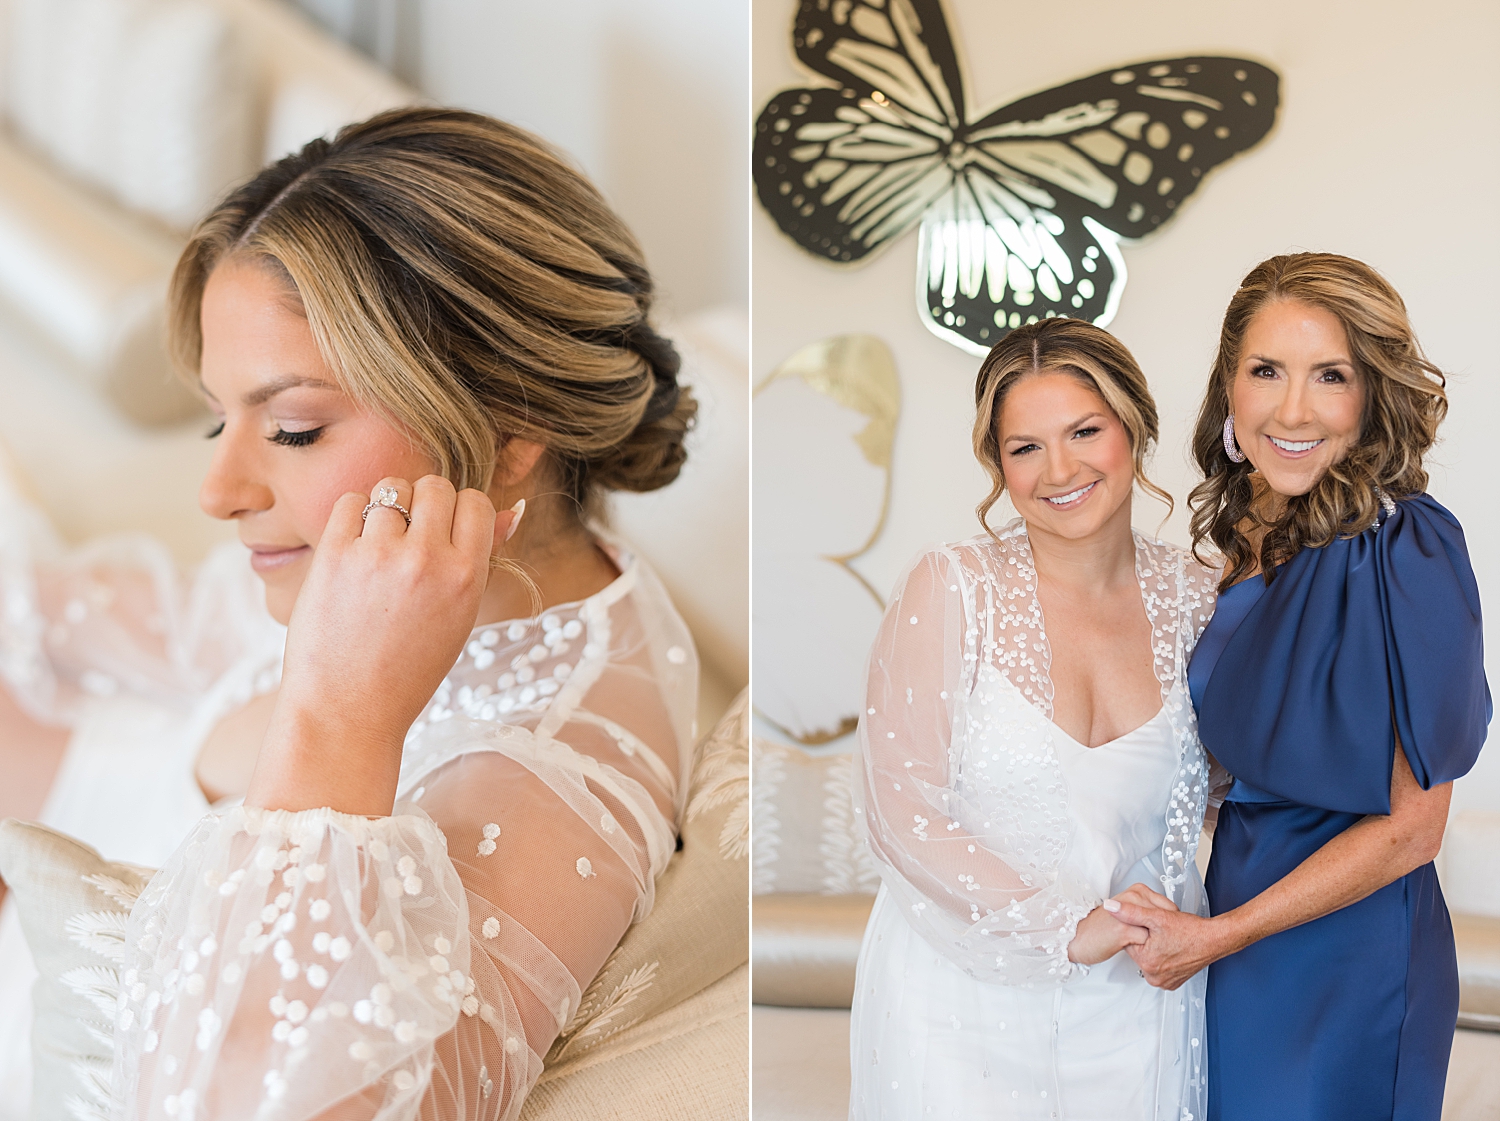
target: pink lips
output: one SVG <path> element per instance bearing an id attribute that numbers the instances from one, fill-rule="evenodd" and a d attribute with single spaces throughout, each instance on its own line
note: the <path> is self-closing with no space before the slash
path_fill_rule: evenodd
<path id="1" fill-rule="evenodd" d="M 1290 459 L 1299 459 L 1310 455 L 1321 447 L 1322 439 L 1318 440 L 1313 447 L 1301 450 L 1292 450 L 1281 447 L 1268 435 L 1265 440 L 1280 457 Z M 1303 441 L 1287 441 L 1291 442 L 1305 442 Z"/>
<path id="2" fill-rule="evenodd" d="M 263 547 L 251 546 L 251 566 L 256 573 L 265 574 L 277 571 L 295 562 L 311 552 L 310 547 L 305 545 L 296 547 Z"/>
<path id="3" fill-rule="evenodd" d="M 1071 501 L 1059 505 L 1053 498 L 1060 496 L 1048 496 L 1044 499 L 1049 507 L 1056 510 L 1068 510 L 1075 509 L 1089 498 L 1097 484 L 1097 480 L 1082 488 L 1077 497 Z"/>

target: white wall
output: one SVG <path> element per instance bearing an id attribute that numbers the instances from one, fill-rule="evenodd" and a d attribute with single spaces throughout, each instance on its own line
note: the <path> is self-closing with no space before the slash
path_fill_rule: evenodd
<path id="1" fill-rule="evenodd" d="M 663 311 L 672 318 L 724 303 L 744 307 L 747 285 L 746 213 L 749 204 L 747 134 L 748 16 L 744 0 L 579 0 L 542 4 L 508 0 L 418 0 L 414 21 L 419 64 L 413 77 L 428 97 L 485 112 L 532 129 L 570 153 L 591 175 L 642 242 L 662 291 Z"/>
<path id="2" fill-rule="evenodd" d="M 988 0 L 950 0 L 947 7 L 976 114 L 1023 95 L 1123 63 L 1191 54 L 1237 55 L 1266 62 L 1283 75 L 1280 124 L 1258 148 L 1215 171 L 1169 226 L 1140 244 L 1123 246 L 1130 277 L 1113 330 L 1133 351 L 1152 380 L 1162 415 L 1163 438 L 1154 476 L 1178 498 L 1179 510 L 1162 535 L 1186 544 L 1183 502 L 1195 478 L 1186 449 L 1224 307 L 1243 273 L 1266 256 L 1298 249 L 1330 250 L 1362 258 L 1379 268 L 1404 295 L 1427 352 L 1450 376 L 1452 409 L 1433 459 L 1431 492 L 1463 521 L 1487 606 L 1490 678 L 1500 691 L 1500 534 L 1494 490 L 1495 422 L 1500 413 L 1493 325 L 1500 296 L 1500 226 L 1495 185 L 1500 184 L 1500 67 L 1500 7 L 1480 0 L 1432 0 L 1419 8 L 1391 2 L 1269 0 L 1253 6 L 1163 0 L 1129 5 L 1093 0 L 1068 5 L 1054 16 Z M 912 296 L 917 237 L 911 233 L 872 264 L 848 272 L 820 264 L 788 241 L 756 203 L 752 217 L 754 379 L 756 383 L 796 348 L 827 335 L 867 331 L 893 348 L 903 388 L 889 526 L 861 568 L 876 587 L 888 588 L 905 561 L 923 545 L 974 533 L 973 507 L 984 492 L 983 476 L 967 450 L 976 360 L 930 335 L 917 319 Z M 789 47 L 794 0 L 753 0 L 753 112 L 780 89 L 809 83 Z M 1492 747 L 1455 792 L 1455 807 L 1500 810 L 1500 748 Z M 1155 531 L 1161 507 L 1142 499 L 1136 521 Z"/>

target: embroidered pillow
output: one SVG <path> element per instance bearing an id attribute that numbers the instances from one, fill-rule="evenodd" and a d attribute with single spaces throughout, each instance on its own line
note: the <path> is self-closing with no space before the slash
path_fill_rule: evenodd
<path id="1" fill-rule="evenodd" d="M 748 960 L 749 765 L 748 692 L 742 691 L 711 733 L 698 746 L 679 848 L 658 881 L 655 904 L 650 914 L 628 932 L 584 994 L 578 1012 L 547 1055 L 548 1069 L 588 1056 L 595 1061 L 609 1050 L 607 1043 L 620 1032 L 695 995 Z"/>
<path id="2" fill-rule="evenodd" d="M 872 894 L 879 888 L 879 877 L 852 802 L 853 757 L 851 752 L 814 755 L 795 747 L 756 737 L 753 747 L 751 802 L 754 823 L 753 862 L 753 893 L 785 892 L 829 895 Z"/>
<path id="3" fill-rule="evenodd" d="M 0 820 L 0 876 L 14 895 L 20 921 L 40 976 L 33 990 L 33 1118 L 37 1121 L 105 1121 L 109 1116 L 109 1082 L 120 965 L 124 958 L 124 931 L 130 908 L 152 873 L 148 869 L 105 860 L 91 847 L 39 824 Z"/>

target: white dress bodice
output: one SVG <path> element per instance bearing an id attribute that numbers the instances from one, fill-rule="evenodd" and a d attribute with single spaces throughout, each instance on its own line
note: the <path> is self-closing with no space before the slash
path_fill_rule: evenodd
<path id="1" fill-rule="evenodd" d="M 1185 666 L 1213 606 L 1213 574 L 1171 546 L 1136 537 L 1136 566 L 1163 705 L 1151 721 L 1092 750 L 1077 743 L 1052 721 L 1051 655 L 1024 526 L 1018 521 L 999 534 L 937 549 L 918 559 L 897 587 L 870 659 L 867 707 L 861 725 L 860 806 L 883 883 L 863 944 L 851 1029 L 851 1119 L 953 1117 L 1049 1121 L 1053 1118 L 1174 1121 L 1201 1115 L 1202 974 L 1171 994 L 1148 986 L 1126 953 L 1091 968 L 1071 961 L 1067 953 L 1079 921 L 1105 899 L 1139 881 L 1186 910 L 1202 911 L 1203 888 L 1193 861 L 1207 792 L 1208 769 L 1185 686 Z"/>

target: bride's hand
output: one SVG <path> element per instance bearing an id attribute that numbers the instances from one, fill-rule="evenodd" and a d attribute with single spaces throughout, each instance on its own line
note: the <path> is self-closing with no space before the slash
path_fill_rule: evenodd
<path id="1" fill-rule="evenodd" d="M 1128 947 L 1144 943 L 1148 933 L 1146 929 L 1122 922 L 1102 905 L 1093 909 L 1078 925 L 1075 935 L 1068 948 L 1069 960 L 1086 965 L 1093 965 L 1107 960 Z"/>
<path id="2" fill-rule="evenodd" d="M 447 479 L 429 475 L 414 483 L 388 477 L 375 489 L 394 487 L 399 504 L 410 511 L 410 527 L 399 510 L 377 505 L 361 520 L 369 496 L 351 493 L 337 500 L 319 542 L 290 619 L 280 694 L 246 803 L 289 810 L 328 805 L 351 814 L 389 814 L 405 735 L 457 659 L 473 626 L 487 581 L 491 552 L 516 520 L 511 510 L 497 516 L 489 497 L 477 490 L 456 491 Z"/>

